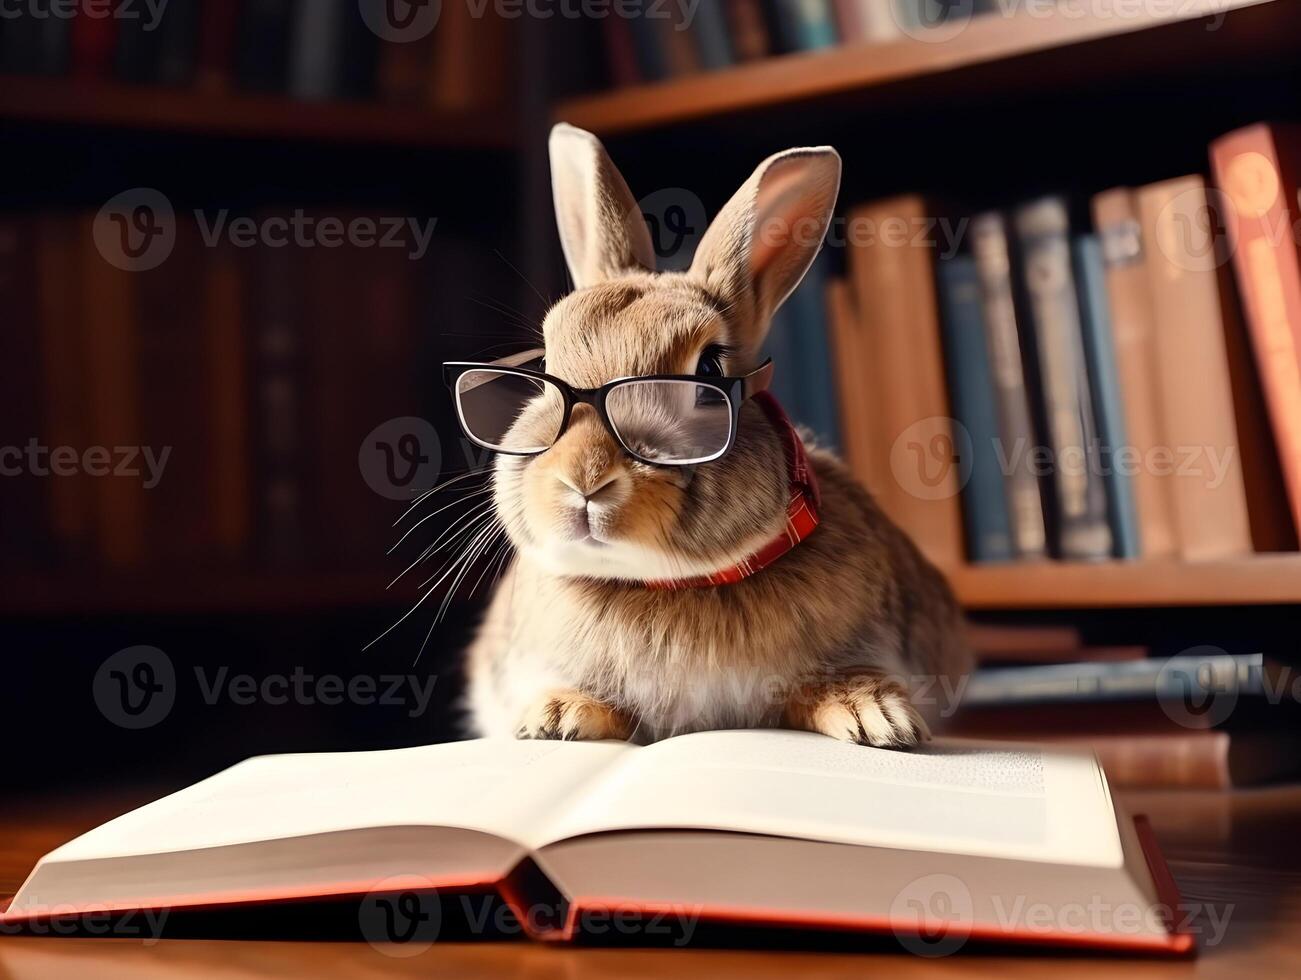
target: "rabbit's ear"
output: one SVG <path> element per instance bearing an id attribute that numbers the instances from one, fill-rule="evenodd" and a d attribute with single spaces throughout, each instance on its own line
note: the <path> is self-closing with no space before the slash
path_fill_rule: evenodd
<path id="1" fill-rule="evenodd" d="M 597 138 L 589 132 L 561 123 L 552 129 L 549 145 L 555 211 L 563 250 L 570 273 L 576 287 L 583 288 L 630 271 L 649 271 L 654 269 L 655 259 L 649 232 L 640 210 L 626 183 Z"/>
<path id="2" fill-rule="evenodd" d="M 842 160 L 832 147 L 794 148 L 767 158 L 725 206 L 703 237 L 691 268 L 692 275 L 704 280 L 712 293 L 735 305 L 745 318 L 765 331 L 768 319 L 800 283 L 821 248 L 838 196 Z M 746 339 L 757 344 L 763 336 Z"/>

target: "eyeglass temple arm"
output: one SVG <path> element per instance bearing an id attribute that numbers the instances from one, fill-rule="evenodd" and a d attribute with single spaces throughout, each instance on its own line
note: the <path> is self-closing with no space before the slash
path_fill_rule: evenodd
<path id="1" fill-rule="evenodd" d="M 772 360 L 770 357 L 761 365 L 743 378 L 743 400 L 747 400 L 760 392 L 768 390 L 772 382 L 775 368 Z"/>
<path id="2" fill-rule="evenodd" d="M 538 348 L 518 353 L 490 362 L 494 366 L 515 368 L 539 359 L 545 355 L 545 349 Z"/>

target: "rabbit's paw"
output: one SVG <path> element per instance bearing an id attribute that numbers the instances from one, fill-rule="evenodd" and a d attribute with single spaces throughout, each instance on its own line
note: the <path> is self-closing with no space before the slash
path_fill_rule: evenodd
<path id="1" fill-rule="evenodd" d="M 584 740 L 628 740 L 633 730 L 627 715 L 607 704 L 576 690 L 559 690 L 551 692 L 537 701 L 526 713 L 516 733 L 516 737 L 522 739 Z"/>
<path id="2" fill-rule="evenodd" d="M 882 748 L 907 748 L 931 737 L 928 727 L 909 699 L 907 692 L 898 682 L 878 675 L 861 675 L 808 686 L 800 691 L 787 707 L 784 720 L 788 727 L 816 732 L 845 741 Z"/>

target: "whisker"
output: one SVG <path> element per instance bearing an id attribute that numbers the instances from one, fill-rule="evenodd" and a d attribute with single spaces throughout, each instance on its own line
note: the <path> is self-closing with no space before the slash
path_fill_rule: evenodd
<path id="1" fill-rule="evenodd" d="M 408 517 L 418 506 L 432 495 L 460 481 L 476 475 L 485 475 L 490 474 L 491 470 L 472 470 L 467 472 L 427 490 L 423 491 L 417 499 L 413 501 L 392 526 L 395 527 Z"/>

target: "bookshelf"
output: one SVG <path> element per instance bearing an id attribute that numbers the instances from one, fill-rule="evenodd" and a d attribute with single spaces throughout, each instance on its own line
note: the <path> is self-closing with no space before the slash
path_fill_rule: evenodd
<path id="1" fill-rule="evenodd" d="M 966 565 L 945 570 L 961 604 L 972 610 L 1021 610 L 1301 604 L 1301 554 L 1277 554 L 1211 562 L 1146 561 L 1085 563 L 1047 562 L 998 565 Z"/>
<path id="2" fill-rule="evenodd" d="M 1301 40 L 1301 18 L 1295 4 L 1282 0 L 1191 0 L 1176 4 L 1160 4 L 1120 17 L 1085 5 L 1007 17 L 992 15 L 974 18 L 961 34 L 950 40 L 930 42 L 910 38 L 870 44 L 850 44 L 823 51 L 780 56 L 719 71 L 563 100 L 555 108 L 554 118 L 603 134 L 617 135 L 712 118 L 842 101 L 853 96 L 879 107 L 891 90 L 913 83 L 908 95 L 928 98 L 996 94 L 1025 86 L 1028 77 L 1038 85 L 1062 83 L 1078 87 L 1122 73 L 1155 74 L 1164 70 L 1205 71 L 1218 65 L 1295 51 Z M 1067 49 L 1086 46 L 1096 57 L 1066 59 Z M 1225 23 L 1212 32 L 1202 20 L 1222 13 Z"/>
<path id="3" fill-rule="evenodd" d="M 506 113 L 477 111 L 455 112 L 356 102 L 304 102 L 276 96 L 218 93 L 62 78 L 0 75 L 0 119 L 36 123 L 71 124 L 131 131 L 172 132 L 213 137 L 255 138 L 335 144 L 444 149 L 501 150 L 512 148 L 515 140 L 515 123 Z"/>

